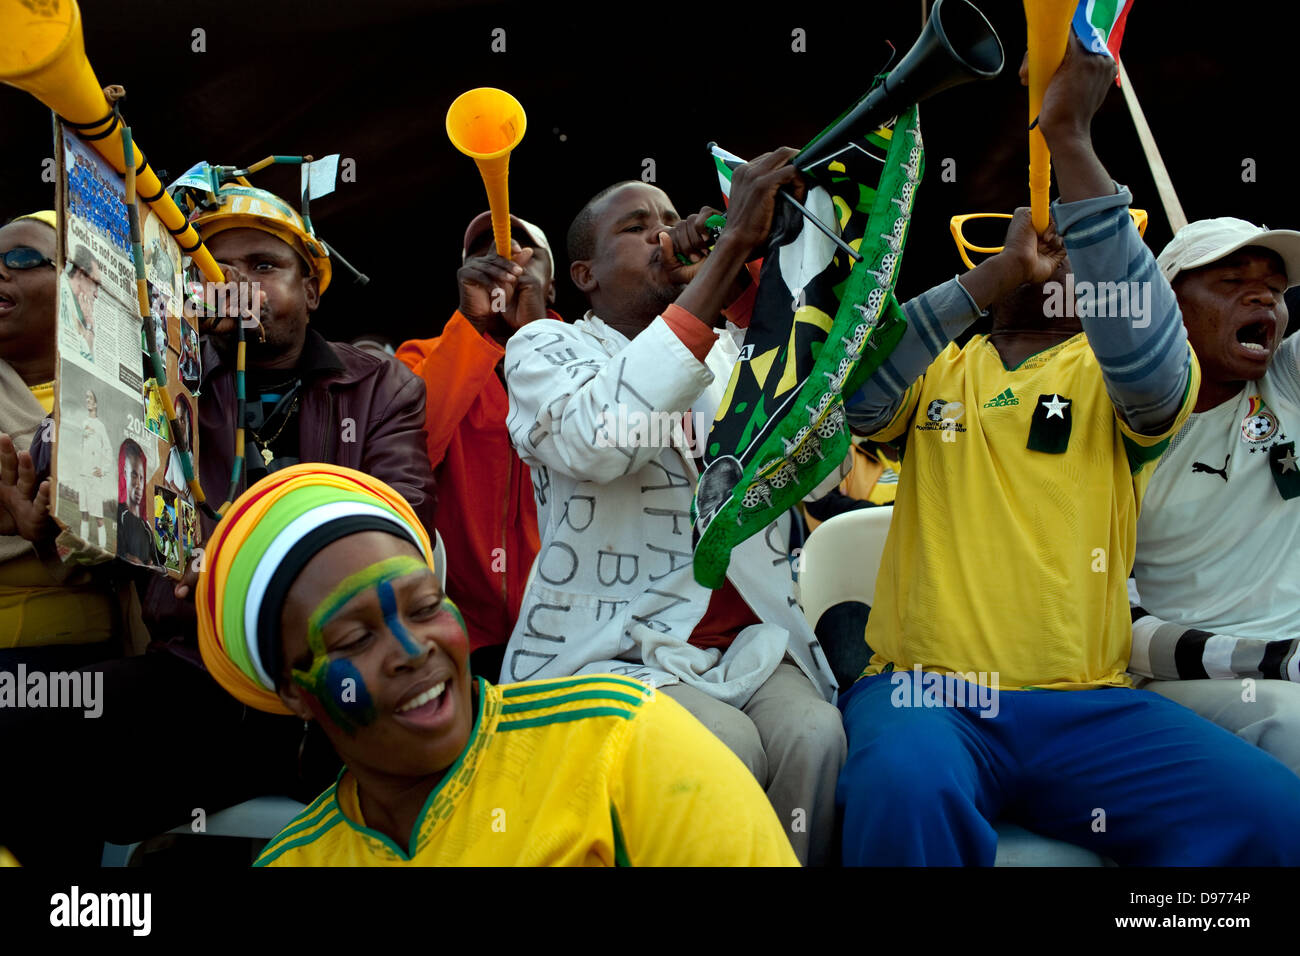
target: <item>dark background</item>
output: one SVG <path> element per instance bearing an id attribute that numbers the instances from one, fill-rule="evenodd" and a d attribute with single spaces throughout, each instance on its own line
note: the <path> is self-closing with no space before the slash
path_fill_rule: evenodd
<path id="1" fill-rule="evenodd" d="M 575 320 L 585 307 L 568 282 L 563 242 L 569 220 L 591 194 L 616 180 L 641 177 L 643 159 L 654 159 L 657 180 L 684 214 L 721 201 L 705 144 L 711 139 L 743 157 L 808 140 L 865 91 L 888 55 L 887 39 L 906 53 L 921 28 L 922 0 L 769 6 L 645 3 L 556 5 L 415 0 L 264 0 L 259 4 L 218 5 L 206 0 L 86 0 L 83 6 L 87 54 L 101 84 L 120 83 L 128 90 L 122 109 L 154 167 L 172 178 L 199 160 L 244 165 L 269 154 L 340 153 L 356 162 L 356 180 L 311 206 L 319 233 L 372 278 L 362 290 L 339 268 L 315 321 L 328 337 L 347 340 L 369 330 L 400 340 L 436 334 L 457 304 L 455 277 L 465 225 L 487 202 L 476 168 L 445 138 L 444 113 L 457 94 L 475 86 L 496 85 L 515 94 L 528 112 L 528 131 L 511 158 L 511 210 L 545 228 L 558 254 L 561 314 Z M 1136 0 L 1125 35 L 1123 56 L 1188 218 L 1232 215 L 1274 227 L 1300 227 L 1292 174 L 1295 30 L 1300 14 L 1291 4 L 1235 4 Z M 1000 78 L 947 91 L 922 105 L 928 169 L 919 193 L 898 292 L 905 298 L 964 269 L 948 232 L 948 218 L 958 212 L 1005 211 L 1027 202 L 1027 95 L 1015 76 L 1026 41 L 1020 0 L 975 0 L 1002 38 L 1008 62 Z M 6 217 L 53 204 L 53 187 L 41 181 L 42 159 L 52 154 L 49 113 L 27 93 L 0 86 L 5 178 L 0 214 Z M 1120 90 L 1115 89 L 1093 125 L 1102 162 L 1152 215 L 1146 239 L 1157 252 L 1171 235 Z M 296 166 L 259 173 L 254 184 L 293 196 L 299 177 Z M 807 53 L 792 53 L 791 30 L 805 29 Z M 492 30 L 506 30 L 506 53 L 491 52 Z M 194 28 L 206 30 L 206 53 L 191 52 Z M 940 179 L 944 158 L 955 159 L 956 182 Z M 1242 182 L 1243 159 L 1256 161 L 1256 182 Z"/>

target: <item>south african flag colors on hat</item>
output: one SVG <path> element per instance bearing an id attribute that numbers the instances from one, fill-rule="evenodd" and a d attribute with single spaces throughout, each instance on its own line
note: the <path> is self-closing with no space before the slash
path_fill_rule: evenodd
<path id="1" fill-rule="evenodd" d="M 195 597 L 198 614 L 199 647 L 206 667 L 222 687 L 243 703 L 269 713 L 291 714 L 277 695 L 274 674 L 279 670 L 279 614 L 288 588 L 312 556 L 336 539 L 366 530 L 381 530 L 411 540 L 433 570 L 433 549 L 428 535 L 406 500 L 386 483 L 355 470 L 322 463 L 305 463 L 274 472 L 241 495 L 218 524 L 206 548 Z"/>

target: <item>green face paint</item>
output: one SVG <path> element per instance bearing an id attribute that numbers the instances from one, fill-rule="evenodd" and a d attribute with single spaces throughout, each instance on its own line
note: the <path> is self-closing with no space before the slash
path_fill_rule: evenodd
<path id="1" fill-rule="evenodd" d="M 404 555 L 378 562 L 345 578 L 320 603 L 308 619 L 307 641 L 314 658 L 309 671 L 293 669 L 292 676 L 295 682 L 318 698 L 336 724 L 348 734 L 354 733 L 357 725 L 366 726 L 374 721 L 376 714 L 372 699 L 360 673 L 348 658 L 330 659 L 324 643 L 323 628 L 353 598 L 372 587 L 379 592 L 380 602 L 387 626 L 407 653 L 415 657 L 420 651 L 401 622 L 392 585 L 393 581 L 419 571 L 427 571 L 427 565 L 415 557 Z"/>
<path id="2" fill-rule="evenodd" d="M 467 627 L 464 619 L 456 604 L 448 597 L 444 597 L 442 605 L 453 614 L 462 631 L 467 633 Z"/>

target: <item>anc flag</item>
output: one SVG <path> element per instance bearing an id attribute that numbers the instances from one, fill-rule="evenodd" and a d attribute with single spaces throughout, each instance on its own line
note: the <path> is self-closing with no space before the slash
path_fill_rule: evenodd
<path id="1" fill-rule="evenodd" d="M 804 215 L 778 201 L 763 259 L 755 301 L 742 352 L 733 370 L 707 440 L 692 510 L 695 580 L 713 589 L 723 585 L 731 550 L 796 504 L 841 465 L 849 450 L 842 398 L 855 392 L 886 358 L 902 336 L 906 323 L 893 295 L 916 189 L 923 172 L 923 149 L 915 106 L 875 130 L 856 137 L 803 171 L 810 181 Z M 744 161 L 711 143 L 710 150 L 724 196 L 729 196 L 732 171 Z"/>

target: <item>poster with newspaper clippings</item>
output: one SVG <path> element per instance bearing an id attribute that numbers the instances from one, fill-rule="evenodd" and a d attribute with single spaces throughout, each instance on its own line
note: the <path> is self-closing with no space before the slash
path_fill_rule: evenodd
<path id="1" fill-rule="evenodd" d="M 159 218 L 141 203 L 141 237 L 151 315 L 150 324 L 161 359 L 161 377 L 149 356 L 147 331 L 140 315 L 123 178 L 93 149 L 65 127 L 57 130 L 59 237 L 56 266 L 59 271 L 58 328 L 52 515 L 62 531 L 56 542 L 62 558 L 92 564 L 116 558 L 179 578 L 199 541 L 195 503 L 175 441 L 184 437 L 198 463 L 197 405 L 193 389 L 199 379 L 197 320 L 184 316 L 182 270 L 188 262 Z M 174 413 L 180 435 L 173 435 L 167 418 Z"/>

